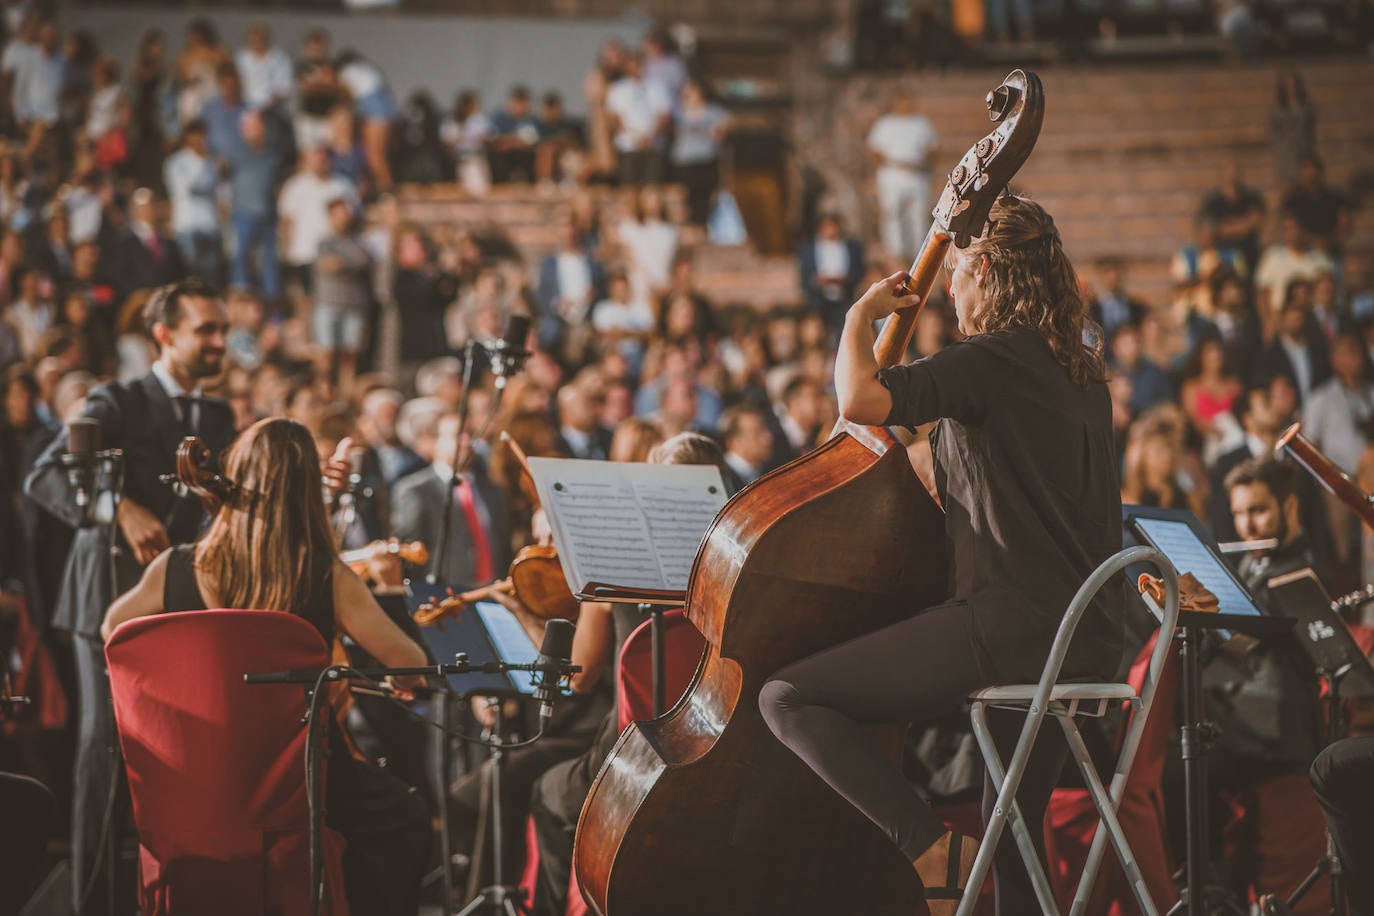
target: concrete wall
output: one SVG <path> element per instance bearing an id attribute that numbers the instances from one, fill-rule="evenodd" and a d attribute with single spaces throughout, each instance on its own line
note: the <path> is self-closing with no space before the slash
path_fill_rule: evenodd
<path id="1" fill-rule="evenodd" d="M 250 24 L 268 20 L 277 44 L 296 57 L 306 31 L 319 26 L 330 30 L 336 52 L 353 46 L 381 66 L 400 101 L 415 88 L 428 88 L 446 110 L 458 89 L 478 89 L 489 108 L 497 108 L 511 84 L 524 83 L 537 93 L 552 89 L 562 92 L 570 112 L 584 113 L 580 85 L 601 44 L 611 37 L 636 43 L 649 25 L 644 18 L 630 14 L 618 19 L 546 19 L 332 12 L 322 13 L 285 12 L 278 9 L 242 9 L 203 6 L 186 9 L 139 6 L 85 5 L 70 3 L 61 6 L 63 28 L 88 28 L 94 33 L 102 49 L 117 56 L 128 67 L 143 31 L 159 27 L 168 35 L 171 52 L 180 51 L 185 23 L 198 16 L 209 16 L 230 48 L 239 47 Z"/>

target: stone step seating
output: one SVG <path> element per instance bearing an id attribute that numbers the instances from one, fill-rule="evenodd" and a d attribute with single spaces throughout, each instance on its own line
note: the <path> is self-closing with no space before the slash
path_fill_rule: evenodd
<path id="1" fill-rule="evenodd" d="M 475 198 L 453 183 L 423 187 L 407 186 L 397 192 L 402 219 L 422 225 L 437 239 L 451 239 L 457 232 L 503 236 L 515 247 L 530 270 L 557 246 L 560 225 L 571 215 L 571 194 L 561 189 L 544 190 L 526 185 L 495 186 L 485 197 Z M 762 308 L 794 304 L 800 299 L 795 261 L 791 257 L 763 258 L 746 246 L 710 246 L 700 228 L 681 224 L 686 204 L 681 187 L 664 188 L 668 216 L 680 224 L 679 250 L 692 252 L 700 290 L 718 305 L 744 304 Z M 609 188 L 590 189 L 598 203 L 603 226 L 613 226 L 620 218 L 623 204 L 621 195 Z"/>
<path id="2" fill-rule="evenodd" d="M 1101 72 L 1081 67 L 1048 68 L 1042 72 L 1048 99 L 1046 121 L 1036 151 L 1014 184 L 1054 212 L 1072 256 L 1081 268 L 1102 255 L 1126 258 L 1135 290 L 1150 302 L 1167 302 L 1172 290 L 1167 265 L 1175 250 L 1195 237 L 1195 216 L 1203 194 L 1216 186 L 1224 157 L 1233 151 L 1241 156 L 1246 182 L 1264 192 L 1272 215 L 1279 204 L 1267 124 L 1278 64 L 1228 64 L 1196 63 L 1161 67 L 1123 67 Z M 1331 180 L 1339 185 L 1374 169 L 1374 125 L 1366 113 L 1374 108 L 1374 63 L 1358 58 L 1296 60 L 1318 114 L 1318 146 Z M 986 131 L 988 122 L 978 107 L 967 102 L 994 86 L 1002 73 L 920 74 L 915 83 L 921 110 L 931 117 L 948 148 L 937 153 L 942 169 L 963 151 L 953 147 Z M 1348 250 L 1357 269 L 1374 259 L 1374 219 L 1358 213 Z"/>

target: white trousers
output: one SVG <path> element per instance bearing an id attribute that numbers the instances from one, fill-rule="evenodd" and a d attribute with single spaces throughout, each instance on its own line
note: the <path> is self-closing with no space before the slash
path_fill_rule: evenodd
<path id="1" fill-rule="evenodd" d="M 900 260 L 909 260 L 915 256 L 929 229 L 932 208 L 929 173 L 894 167 L 884 167 L 877 170 L 876 185 L 881 223 L 881 241 L 888 254 Z"/>

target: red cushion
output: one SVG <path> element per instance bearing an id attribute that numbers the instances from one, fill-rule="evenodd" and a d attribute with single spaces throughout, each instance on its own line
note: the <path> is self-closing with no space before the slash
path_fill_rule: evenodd
<path id="1" fill-rule="evenodd" d="M 1117 815 L 1154 903 L 1163 911 L 1178 898 L 1165 838 L 1164 807 L 1160 784 L 1174 722 L 1173 711 L 1180 683 L 1177 648 L 1172 649 L 1165 665 Z M 1054 791 L 1046 814 L 1045 829 L 1050 875 L 1061 908 L 1068 910 L 1100 819 L 1086 789 L 1061 789 Z M 1114 915 L 1139 911 L 1113 848 L 1107 849 L 1087 912 Z M 1157 638 L 1157 632 L 1139 652 L 1127 680 L 1137 692 L 1142 688 Z"/>
<path id="2" fill-rule="evenodd" d="M 246 672 L 318 668 L 329 664 L 329 651 L 319 633 L 304 619 L 280 612 L 217 610 L 156 615 L 129 621 L 118 628 L 105 647 L 115 711 L 141 847 L 140 906 L 145 916 L 191 912 L 212 916 L 258 912 L 308 914 L 308 806 L 304 780 L 304 690 L 298 685 L 245 685 Z M 346 916 L 341 863 L 343 837 L 325 827 L 326 913 Z"/>
<path id="3" fill-rule="evenodd" d="M 652 634 L 651 629 L 652 621 L 646 621 L 633 631 L 621 647 L 618 692 L 618 725 L 622 731 L 631 721 L 653 719 Z M 706 640 L 680 609 L 667 611 L 663 614 L 665 702 L 670 709 L 687 689 L 705 651 Z"/>

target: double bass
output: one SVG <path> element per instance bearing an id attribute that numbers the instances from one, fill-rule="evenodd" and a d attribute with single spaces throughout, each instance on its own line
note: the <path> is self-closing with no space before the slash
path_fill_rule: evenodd
<path id="1" fill-rule="evenodd" d="M 573 865 L 583 894 L 601 916 L 868 914 L 909 916 L 924 911 L 922 888 L 911 865 L 885 835 L 772 736 L 760 714 L 757 697 L 766 678 L 793 661 L 888 625 L 947 597 L 946 543 L 943 514 L 914 474 L 905 449 L 888 429 L 841 422 L 825 445 L 747 486 L 721 510 L 702 540 L 687 587 L 686 615 L 708 640 L 705 655 L 683 698 L 662 718 L 628 725 L 591 787 L 577 827 Z M 933 225 L 910 271 L 907 289 L 925 301 L 951 243 L 962 248 L 982 233 L 993 202 L 1030 154 L 1044 118 L 1043 90 L 1036 74 L 1015 69 L 986 99 L 995 128 L 972 147 L 954 169 L 933 212 Z M 889 318 L 874 350 L 880 367 L 897 364 L 907 347 L 920 305 Z M 873 734 L 885 746 L 900 747 L 900 728 L 888 727 Z"/>

